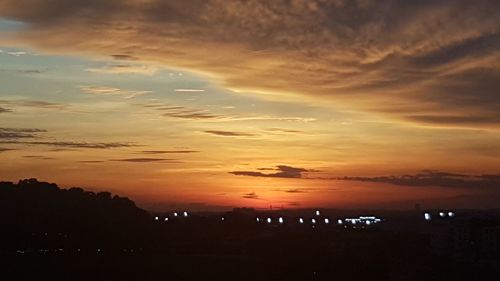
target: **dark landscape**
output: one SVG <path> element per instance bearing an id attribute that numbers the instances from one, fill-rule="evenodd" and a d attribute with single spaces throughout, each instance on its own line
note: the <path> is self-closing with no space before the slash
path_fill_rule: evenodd
<path id="1" fill-rule="evenodd" d="M 1 236 L 2 280 L 456 280 L 498 280 L 500 256 L 499 245 L 500 210 L 453 210 L 453 217 L 440 218 L 437 210 L 429 210 L 429 214 L 436 213 L 430 221 L 425 220 L 423 211 L 346 211 L 322 209 L 319 217 L 314 210 L 291 210 L 261 211 L 245 208 L 219 213 L 177 213 L 152 214 L 138 208 L 130 200 L 104 192 L 98 193 L 87 192 L 80 188 L 60 189 L 55 184 L 29 179 L 16 183 L 0 182 Z M 337 219 L 365 213 L 378 216 L 382 220 L 375 225 L 338 223 Z M 310 222 L 311 218 L 317 218 L 316 225 Z M 330 218 L 331 222 L 325 223 L 324 218 Z M 298 218 L 305 219 L 302 225 Z M 273 218 L 269 224 L 266 218 Z"/>

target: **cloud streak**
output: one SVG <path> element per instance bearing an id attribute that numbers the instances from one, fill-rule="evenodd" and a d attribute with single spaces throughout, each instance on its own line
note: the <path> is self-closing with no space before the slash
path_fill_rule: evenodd
<path id="1" fill-rule="evenodd" d="M 242 198 L 249 199 L 258 200 L 262 199 L 254 192 L 249 192 L 251 193 L 246 193 L 242 195 Z"/>
<path id="2" fill-rule="evenodd" d="M 108 96 L 118 96 L 122 97 L 126 99 L 130 99 L 143 95 L 153 93 L 150 91 L 144 91 L 128 90 L 119 88 L 102 86 L 81 86 L 79 87 L 81 91 L 87 94 L 95 95 Z"/>
<path id="3" fill-rule="evenodd" d="M 301 168 L 283 165 L 279 165 L 273 170 L 277 172 L 271 173 L 267 173 L 252 171 L 236 171 L 228 172 L 231 174 L 241 176 L 261 177 L 284 178 L 305 178 L 305 173 L 312 172 L 317 172 L 316 170 Z"/>
<path id="4" fill-rule="evenodd" d="M 11 144 L 34 145 L 40 145 L 53 146 L 75 148 L 101 149 L 119 148 L 136 147 L 140 145 L 130 143 L 108 142 L 95 143 L 85 142 L 61 141 L 28 141 L 8 140 L 5 141 L 0 141 L 0 143 L 5 144 Z"/>
<path id="5" fill-rule="evenodd" d="M 126 162 L 141 163 L 157 162 L 166 161 L 177 161 L 177 159 L 173 159 L 155 158 L 128 158 L 124 159 L 121 159 L 109 160 L 112 161 Z"/>
<path id="6" fill-rule="evenodd" d="M 7 105 L 13 107 L 23 107 L 28 108 L 43 109 L 47 109 L 62 110 L 71 111 L 72 109 L 73 108 L 69 105 L 60 103 L 44 101 L 32 100 L 0 100 L 0 104 L 5 105 Z"/>
<path id="7" fill-rule="evenodd" d="M 37 137 L 36 133 L 43 132 L 47 132 L 44 130 L 33 128 L 0 128 L 0 139 L 16 139 L 33 138 Z"/>
<path id="8" fill-rule="evenodd" d="M 217 136 L 230 137 L 251 137 L 256 136 L 255 134 L 243 132 L 228 131 L 214 130 L 208 130 L 203 132 Z"/>
<path id="9" fill-rule="evenodd" d="M 13 111 L 7 108 L 0 107 L 0 113 L 8 113 Z"/>
<path id="10" fill-rule="evenodd" d="M 197 153 L 201 151 L 191 150 L 144 150 L 146 151 L 142 151 L 139 153 L 146 154 L 180 154 Z"/>
<path id="11" fill-rule="evenodd" d="M 496 188 L 500 187 L 500 174 L 496 175 L 472 175 L 460 174 L 429 170 L 425 170 L 420 173 L 412 175 L 392 176 L 364 177 L 339 177 L 334 179 L 339 180 L 387 183 L 395 185 L 408 186 L 419 186 L 424 187 L 429 186 L 435 186 L 457 188 Z"/>
<path id="12" fill-rule="evenodd" d="M 147 65 L 124 64 L 112 64 L 108 65 L 98 68 L 92 68 L 86 69 L 86 71 L 97 74 L 134 74 L 151 75 L 155 74 L 159 68 Z"/>

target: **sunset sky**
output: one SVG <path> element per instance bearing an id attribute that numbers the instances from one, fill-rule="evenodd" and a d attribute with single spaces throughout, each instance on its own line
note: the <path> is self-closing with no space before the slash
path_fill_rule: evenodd
<path id="1" fill-rule="evenodd" d="M 209 210 L 235 206 L 300 208 L 313 207 L 350 208 L 412 208 L 418 202 L 424 207 L 498 207 L 500 197 L 500 1 L 444 1 L 248 0 L 178 0 L 0 0 L 0 180 L 14 181 L 34 177 L 66 187 L 79 186 L 96 191 L 104 190 L 130 197 L 142 207 L 159 210 L 178 208 Z"/>

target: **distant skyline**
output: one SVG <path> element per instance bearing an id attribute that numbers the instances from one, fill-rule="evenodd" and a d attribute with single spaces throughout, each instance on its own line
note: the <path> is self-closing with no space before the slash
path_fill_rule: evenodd
<path id="1" fill-rule="evenodd" d="M 142 207 L 150 209 L 193 208 L 209 210 L 232 206 L 301 208 L 316 207 L 347 208 L 412 208 L 418 202 L 424 207 L 498 207 L 500 198 L 500 3 L 496 1 L 400 1 L 340 0 L 248 1 L 74 0 L 5 0 L 0 2 L 0 180 L 16 181 L 23 178 L 36 178 L 66 187 L 79 186 L 98 191 L 104 190 L 130 197 Z"/>

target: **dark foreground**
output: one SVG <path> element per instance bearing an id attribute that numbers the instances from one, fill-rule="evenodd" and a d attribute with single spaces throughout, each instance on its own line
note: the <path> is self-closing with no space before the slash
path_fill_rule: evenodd
<path id="1" fill-rule="evenodd" d="M 382 223 L 370 227 L 319 223 L 326 216 L 333 218 L 345 215 L 340 212 L 324 210 L 317 224 L 297 223 L 297 216 L 315 217 L 308 210 L 290 212 L 282 211 L 264 213 L 246 209 L 220 214 L 191 214 L 187 217 L 174 217 L 170 214 L 150 214 L 139 209 L 129 200 L 107 194 L 92 194 L 79 189 L 62 190 L 56 186 L 31 180 L 16 184 L 0 183 L 1 230 L 0 235 L 0 280 L 86 280 L 349 280 L 455 280 L 497 280 L 500 275 L 499 224 L 497 212 L 458 211 L 453 219 L 424 221 L 420 213 L 410 212 L 384 213 Z M 257 217 L 273 217 L 273 223 L 256 222 Z M 279 216 L 285 219 L 282 224 L 276 222 Z"/>

